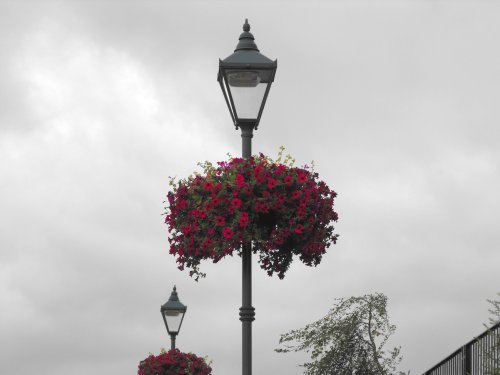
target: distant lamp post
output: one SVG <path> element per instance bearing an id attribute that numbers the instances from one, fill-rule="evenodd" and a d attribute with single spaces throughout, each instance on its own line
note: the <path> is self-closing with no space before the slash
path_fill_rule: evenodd
<path id="1" fill-rule="evenodd" d="M 167 331 L 171 337 L 171 349 L 175 349 L 175 343 L 176 337 L 180 330 L 187 307 L 180 302 L 176 291 L 176 287 L 175 285 L 168 301 L 160 307 L 161 312 Z"/>
<path id="2" fill-rule="evenodd" d="M 252 144 L 253 130 L 258 127 L 270 88 L 275 76 L 277 65 L 277 61 L 268 58 L 260 53 L 254 41 L 254 37 L 250 32 L 250 26 L 246 20 L 234 53 L 223 60 L 219 60 L 218 80 L 235 127 L 241 129 L 242 145 L 242 156 L 249 159 L 252 153 L 251 148 Z M 252 246 L 251 242 L 244 242 L 242 246 L 242 306 L 240 310 L 240 319 L 242 323 L 242 375 L 252 375 L 252 322 L 255 318 L 255 310 L 252 304 L 252 279 L 251 264 Z"/>

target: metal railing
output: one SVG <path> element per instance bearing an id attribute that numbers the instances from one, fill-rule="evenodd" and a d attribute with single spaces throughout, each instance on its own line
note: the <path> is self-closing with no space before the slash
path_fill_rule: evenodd
<path id="1" fill-rule="evenodd" d="M 452 353 L 436 365 L 422 375 L 481 375 L 500 374 L 500 321 L 478 336 Z"/>

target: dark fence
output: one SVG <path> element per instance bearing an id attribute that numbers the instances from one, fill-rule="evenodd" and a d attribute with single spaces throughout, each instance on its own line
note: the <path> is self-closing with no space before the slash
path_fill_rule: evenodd
<path id="1" fill-rule="evenodd" d="M 422 375 L 479 375 L 500 374 L 500 321 L 477 337 L 458 349 L 429 370 Z M 496 369 L 499 372 L 492 372 Z"/>

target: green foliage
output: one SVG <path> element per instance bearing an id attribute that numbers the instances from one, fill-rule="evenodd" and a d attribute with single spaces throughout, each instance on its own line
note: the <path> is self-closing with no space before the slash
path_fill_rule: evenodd
<path id="1" fill-rule="evenodd" d="M 488 310 L 491 315 L 489 319 L 489 321 L 490 325 L 494 325 L 500 321 L 500 299 L 498 300 L 489 300 L 488 298 L 487 302 L 490 303 L 491 307 L 492 308 L 488 309 Z M 500 297 L 500 293 L 497 293 L 499 297 Z"/>
<path id="2" fill-rule="evenodd" d="M 385 351 L 384 347 L 388 339 L 395 331 L 396 327 L 390 324 L 386 310 L 387 302 L 387 297 L 379 292 L 359 297 L 352 297 L 348 299 L 337 299 L 334 306 L 325 317 L 302 328 L 281 335 L 280 343 L 283 347 L 274 350 L 281 353 L 301 351 L 311 352 L 311 361 L 302 365 L 305 369 L 305 375 L 348 375 L 352 374 L 375 375 L 383 375 L 394 374 L 397 366 L 401 360 L 400 347 L 396 347 L 389 351 Z"/>
<path id="3" fill-rule="evenodd" d="M 489 323 L 486 327 L 489 331 L 488 335 L 491 337 L 486 341 L 493 344 L 483 348 L 482 359 L 484 375 L 500 375 L 500 334 L 499 330 L 490 330 L 490 327 L 500 322 L 500 300 L 488 300 L 486 301 L 492 306 L 488 310 L 490 314 Z M 497 294 L 500 298 L 500 293 Z"/>

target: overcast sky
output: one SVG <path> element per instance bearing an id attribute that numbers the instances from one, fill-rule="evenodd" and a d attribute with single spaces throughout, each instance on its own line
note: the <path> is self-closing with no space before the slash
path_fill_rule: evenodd
<path id="1" fill-rule="evenodd" d="M 302 164 L 314 161 L 322 179 L 337 192 L 339 243 L 330 248 L 316 269 L 295 261 L 284 280 L 271 278 L 254 263 L 253 303 L 256 309 L 253 341 L 255 374 L 302 374 L 303 354 L 275 354 L 280 334 L 325 316 L 336 298 L 382 292 L 388 296 L 390 321 L 398 326 L 391 344 L 401 345 L 404 358 L 400 369 L 420 374 L 482 331 L 488 317 L 486 300 L 500 291 L 500 128 L 500 3 L 495 1 L 169 1 L 0 1 L 0 362 L 3 374 L 35 373 L 59 375 L 136 374 L 138 361 L 170 344 L 158 307 L 167 300 L 174 284 L 188 310 L 177 342 L 180 349 L 211 357 L 215 375 L 241 374 L 241 324 L 238 313 L 241 302 L 241 259 L 234 257 L 215 264 L 201 264 L 208 277 L 197 283 L 176 269 L 175 258 L 168 254 L 168 232 L 162 216 L 169 176 L 187 177 L 201 160 L 218 161 L 240 153 L 241 137 L 234 129 L 216 78 L 218 59 L 233 53 L 244 19 L 248 18 L 258 46 L 267 57 L 278 59 L 278 70 L 259 128 L 253 140 L 253 151 L 276 155 L 281 144 Z"/>

